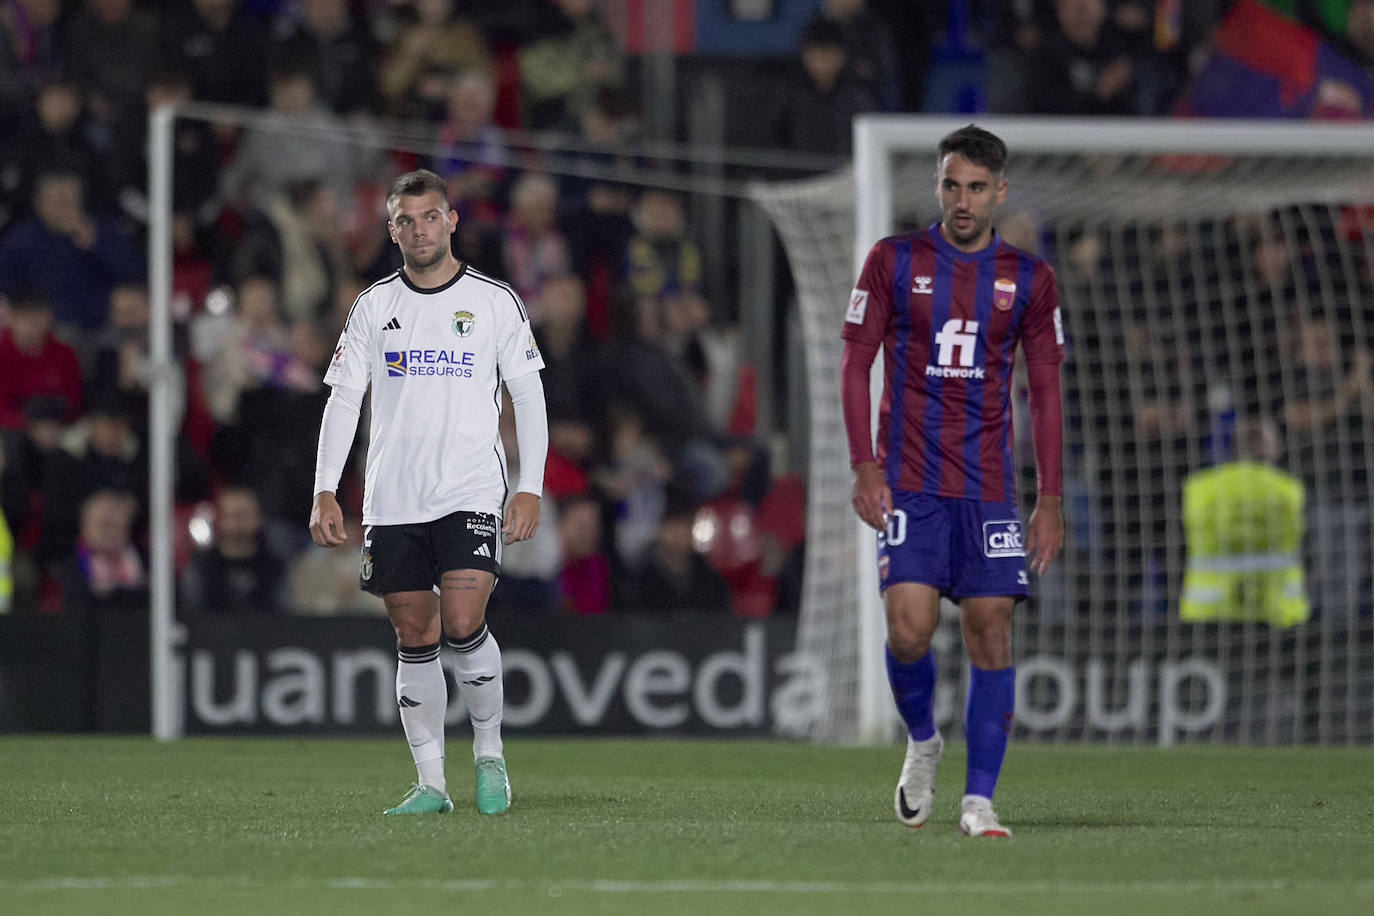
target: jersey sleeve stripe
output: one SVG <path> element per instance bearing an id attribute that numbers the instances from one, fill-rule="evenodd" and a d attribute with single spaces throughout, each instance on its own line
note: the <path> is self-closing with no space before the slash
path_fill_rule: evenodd
<path id="1" fill-rule="evenodd" d="M 471 267 L 466 274 L 473 278 L 490 284 L 508 293 L 516 306 L 522 321 L 529 321 L 528 314 L 524 304 L 513 288 L 507 284 L 490 277 Z"/>

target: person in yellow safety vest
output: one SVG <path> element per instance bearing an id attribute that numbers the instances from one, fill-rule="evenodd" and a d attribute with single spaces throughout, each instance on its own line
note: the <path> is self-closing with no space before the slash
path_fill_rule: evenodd
<path id="1" fill-rule="evenodd" d="M 1272 420 L 1251 417 L 1236 423 L 1237 459 L 1189 475 L 1184 481 L 1183 506 L 1187 559 L 1179 616 L 1186 621 L 1262 621 L 1278 627 L 1290 627 L 1308 620 L 1311 608 L 1305 590 L 1300 548 L 1304 529 L 1305 488 L 1299 480 L 1271 465 L 1277 453 L 1278 434 Z"/>
<path id="2" fill-rule="evenodd" d="M 0 511 L 0 614 L 8 613 L 11 609 L 13 597 L 13 564 L 14 540 L 5 519 L 3 511 Z"/>
<path id="3" fill-rule="evenodd" d="M 14 580 L 13 576 L 14 540 L 2 509 L 0 509 L 0 614 L 6 614 L 12 610 Z M 5 466 L 4 442 L 0 442 L 0 473 L 3 473 Z"/>

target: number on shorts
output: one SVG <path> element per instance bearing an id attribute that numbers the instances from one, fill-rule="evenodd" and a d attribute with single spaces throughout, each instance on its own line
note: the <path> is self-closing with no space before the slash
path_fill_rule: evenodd
<path id="1" fill-rule="evenodd" d="M 888 518 L 888 524 L 886 532 L 886 545 L 891 546 L 898 546 L 904 542 L 907 534 L 907 515 L 903 509 L 893 509 Z"/>

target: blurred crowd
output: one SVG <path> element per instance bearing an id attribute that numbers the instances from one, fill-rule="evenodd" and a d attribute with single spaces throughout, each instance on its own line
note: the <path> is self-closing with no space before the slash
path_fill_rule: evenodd
<path id="1" fill-rule="evenodd" d="M 743 359 L 735 303 L 712 301 L 688 198 L 677 191 L 603 179 L 641 138 L 645 107 L 632 56 L 599 0 L 0 0 L 0 550 L 12 541 L 8 605 L 20 612 L 146 607 L 148 507 L 147 111 L 165 101 L 259 107 L 267 116 L 248 129 L 208 119 L 177 119 L 173 142 L 173 309 L 176 355 L 176 557 L 183 614 L 259 611 L 381 612 L 356 586 L 356 556 L 310 547 L 306 527 L 326 360 L 357 293 L 400 265 L 385 232 L 381 198 L 391 177 L 418 166 L 441 173 L 460 216 L 456 253 L 514 286 L 528 305 L 545 358 L 551 444 L 540 537 L 509 552 L 494 602 L 521 613 L 661 612 L 693 608 L 752 615 L 796 611 L 803 552 L 803 487 L 756 425 L 756 399 L 772 396 L 773 369 Z M 1127 0 L 991 0 L 942 4 L 818 0 L 759 109 L 726 112 L 738 128 L 723 133 L 761 147 L 846 156 L 851 115 L 868 110 L 920 110 L 942 54 L 961 44 L 986 51 L 981 107 L 996 112 L 1159 115 L 1172 109 L 1230 3 Z M 1374 58 L 1374 1 L 1280 2 L 1367 68 Z M 385 125 L 409 124 L 424 141 L 401 153 L 367 140 Z M 361 443 L 339 493 L 351 519 L 360 510 Z M 571 152 L 558 161 L 511 138 L 535 133 L 560 139 Z"/>

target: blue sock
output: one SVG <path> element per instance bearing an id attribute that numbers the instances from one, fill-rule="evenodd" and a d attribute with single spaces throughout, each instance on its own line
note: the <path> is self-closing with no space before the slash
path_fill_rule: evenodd
<path id="1" fill-rule="evenodd" d="M 928 739 L 935 734 L 933 715 L 933 698 L 937 675 L 936 659 L 932 648 L 917 660 L 906 663 L 899 662 L 885 646 L 885 652 L 888 677 L 900 715 L 907 726 L 910 736 L 917 741 Z"/>
<path id="2" fill-rule="evenodd" d="M 971 675 L 964 720 L 968 760 L 965 794 L 977 795 L 992 798 L 1005 753 L 1014 710 L 1015 684 L 1015 666 L 997 670 L 986 670 L 971 666 Z"/>

